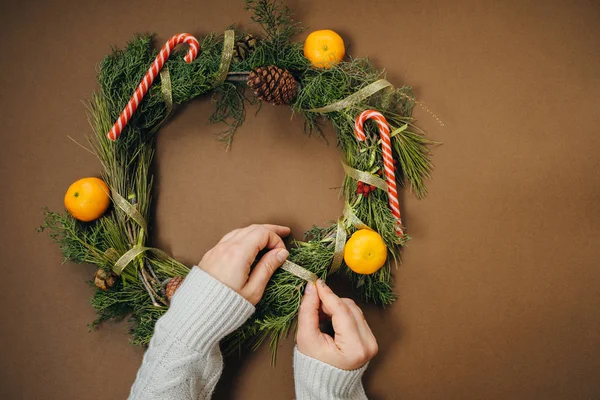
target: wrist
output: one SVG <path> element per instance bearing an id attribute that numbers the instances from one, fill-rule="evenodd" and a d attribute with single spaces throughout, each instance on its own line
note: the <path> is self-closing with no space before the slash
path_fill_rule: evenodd
<path id="1" fill-rule="evenodd" d="M 243 324 L 255 311 L 254 306 L 229 287 L 197 267 L 193 267 L 184 281 L 173 297 L 168 311 L 157 323 L 157 327 L 186 345 L 198 351 L 202 351 L 215 345 L 223 338 Z"/>
<path id="2" fill-rule="evenodd" d="M 352 352 L 342 355 L 337 348 L 333 352 L 332 348 L 312 345 L 302 345 L 299 340 L 296 346 L 298 352 L 304 356 L 314 359 L 335 368 L 345 371 L 354 371 L 362 368 L 371 360 L 359 354 L 354 356 Z"/>
<path id="3" fill-rule="evenodd" d="M 364 391 L 361 380 L 364 373 L 368 366 L 368 363 L 357 369 L 353 370 L 344 370 L 304 354 L 296 347 L 294 353 L 294 374 L 296 382 L 297 396 L 298 400 L 310 399 L 333 398 L 354 398 L 364 396 Z M 326 397 L 322 396 L 327 393 Z"/>

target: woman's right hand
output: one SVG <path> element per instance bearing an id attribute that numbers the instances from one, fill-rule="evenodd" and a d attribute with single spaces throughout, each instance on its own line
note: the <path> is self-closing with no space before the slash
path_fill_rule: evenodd
<path id="1" fill-rule="evenodd" d="M 298 321 L 297 343 L 298 349 L 303 354 L 343 370 L 354 370 L 359 369 L 375 356 L 378 350 L 377 342 L 360 308 L 350 299 L 338 297 L 321 279 L 314 283 L 308 282 L 299 312 Z M 319 310 L 331 317 L 333 328 L 335 333 L 334 337 L 322 332 L 319 327 Z"/>

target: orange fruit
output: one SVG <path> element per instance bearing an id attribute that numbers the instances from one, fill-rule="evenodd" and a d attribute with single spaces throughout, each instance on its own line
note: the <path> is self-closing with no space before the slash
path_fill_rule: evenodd
<path id="1" fill-rule="evenodd" d="M 309 59 L 314 67 L 327 69 L 340 62 L 345 57 L 345 48 L 343 40 L 337 33 L 331 30 L 318 30 L 309 34 L 304 44 L 304 56 Z"/>
<path id="2" fill-rule="evenodd" d="M 109 195 L 110 191 L 106 183 L 100 179 L 91 177 L 81 179 L 73 183 L 68 189 L 65 195 L 64 202 L 65 206 L 74 218 L 86 222 L 92 221 L 97 219 L 104 214 L 110 204 L 110 199 Z"/>
<path id="3" fill-rule="evenodd" d="M 375 231 L 368 229 L 362 229 L 355 232 L 347 242 L 344 251 L 344 261 L 351 270 L 359 274 L 371 274 L 379 270 L 385 264 L 387 257 L 387 248 L 381 236 Z"/>

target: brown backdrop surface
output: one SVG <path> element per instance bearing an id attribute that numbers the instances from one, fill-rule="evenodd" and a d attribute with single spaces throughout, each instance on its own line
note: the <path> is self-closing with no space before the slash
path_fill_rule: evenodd
<path id="1" fill-rule="evenodd" d="M 419 109 L 415 114 L 421 126 L 445 145 L 434 149 L 436 169 L 426 201 L 403 193 L 402 206 L 412 241 L 404 253 L 404 263 L 395 276 L 399 301 L 387 310 L 365 309 L 382 349 L 364 378 L 368 394 L 376 399 L 600 399 L 600 270 L 599 132 L 600 116 L 600 7 L 593 1 L 367 1 L 330 1 L 290 1 L 299 18 L 311 29 L 332 28 L 342 33 L 353 56 L 370 56 L 378 67 L 385 67 L 392 82 L 413 84 L 417 95 L 447 123 L 443 129 Z M 100 172 L 95 158 L 66 138 L 68 134 L 79 140 L 88 129 L 82 101 L 95 89 L 95 66 L 112 45 L 122 46 L 136 31 L 158 32 L 158 43 L 183 30 L 198 35 L 249 21 L 240 1 L 41 1 L 3 2 L 0 8 L 0 31 L 3 45 L 0 67 L 2 226 L 0 397 L 7 399 L 101 399 L 126 397 L 143 353 L 128 344 L 125 325 L 109 326 L 89 335 L 86 326 L 95 316 L 87 301 L 91 291 L 84 282 L 94 274 L 91 266 L 61 265 L 61 254 L 45 235 L 35 234 L 43 206 L 61 210 L 63 193 L 73 180 Z M 265 221 L 289 224 L 298 237 L 308 227 L 334 219 L 342 211 L 336 189 L 342 177 L 336 146 L 302 134 L 302 121 L 284 108 L 264 107 L 256 118 L 251 113 L 237 136 L 233 152 L 225 153 L 212 135 L 223 128 L 206 124 L 212 106 L 206 97 L 181 108 L 161 132 L 158 147 L 154 244 L 191 265 L 226 231 L 245 224 Z M 271 369 L 267 348 L 240 359 L 230 359 L 216 397 L 232 399 L 292 398 L 291 339 L 281 345 L 278 365 Z"/>

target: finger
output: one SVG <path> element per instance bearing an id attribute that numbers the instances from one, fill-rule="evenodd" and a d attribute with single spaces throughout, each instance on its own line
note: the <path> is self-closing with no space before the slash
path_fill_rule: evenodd
<path id="1" fill-rule="evenodd" d="M 362 311 L 355 302 L 351 299 L 347 298 L 342 298 L 344 299 L 341 299 L 348 307 L 357 321 L 357 322 L 366 321 L 366 320 Z"/>
<path id="2" fill-rule="evenodd" d="M 337 310 L 345 308 L 346 306 L 342 299 L 333 292 L 326 284 L 323 280 L 319 279 L 316 283 L 317 291 L 318 295 L 322 302 L 322 308 L 325 313 L 326 314 L 331 317 Z"/>
<path id="3" fill-rule="evenodd" d="M 281 237 L 288 237 L 291 232 L 291 228 L 286 226 L 277 225 L 269 224 L 262 224 L 262 226 L 272 231 Z"/>
<path id="4" fill-rule="evenodd" d="M 277 225 L 269 224 L 253 224 L 244 228 L 236 229 L 233 233 L 228 239 L 234 239 L 238 238 L 243 237 L 257 230 L 263 228 L 271 231 L 281 237 L 285 237 L 289 235 L 291 231 L 289 227 Z"/>
<path id="5" fill-rule="evenodd" d="M 255 232 L 264 232 L 265 230 L 273 233 L 280 238 L 285 237 L 289 235 L 291 231 L 289 227 L 281 226 L 277 225 L 264 224 L 260 225 L 253 225 L 249 227 L 248 234 L 252 234 Z M 241 238 L 241 233 L 240 236 Z"/>
<path id="6" fill-rule="evenodd" d="M 326 285 L 324 281 L 318 279 L 317 284 L 317 291 L 323 305 L 322 307 L 324 312 L 331 317 L 333 328 L 336 334 L 336 335 L 353 336 L 357 336 L 359 335 L 357 323 L 352 313 L 347 305 Z"/>
<path id="7" fill-rule="evenodd" d="M 360 308 L 352 299 L 345 298 L 341 300 L 347 305 L 356 321 L 360 332 L 365 338 L 375 337 L 374 336 L 367 322 L 363 312 Z"/>
<path id="8" fill-rule="evenodd" d="M 242 250 L 254 257 L 264 248 L 271 249 L 279 248 L 280 249 L 285 249 L 285 245 L 281 237 L 274 232 L 262 226 L 257 226 L 253 228 L 247 228 L 238 233 L 236 237 L 231 240 L 233 241 L 237 241 Z"/>
<path id="9" fill-rule="evenodd" d="M 246 284 L 242 290 L 242 295 L 252 303 L 257 304 L 261 299 L 267 284 L 273 274 L 276 270 L 287 258 L 289 256 L 289 252 L 285 249 L 276 248 L 271 250 L 264 255 L 258 262 L 251 273 Z"/>
<path id="10" fill-rule="evenodd" d="M 298 315 L 298 322 L 297 341 L 300 346 L 316 341 L 322 334 L 319 328 L 319 319 L 320 301 L 315 284 L 308 281 L 300 307 Z"/>
<path id="11" fill-rule="evenodd" d="M 378 351 L 378 346 L 377 341 L 369 325 L 364 316 L 364 314 L 360 308 L 353 300 L 349 299 L 343 299 L 350 309 L 354 316 L 357 321 L 358 328 L 363 339 L 363 342 L 365 345 L 370 357 L 374 357 Z"/>

